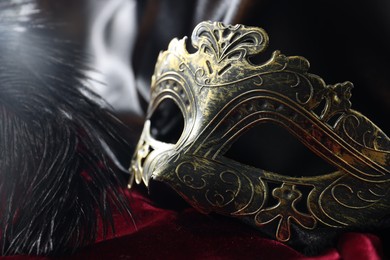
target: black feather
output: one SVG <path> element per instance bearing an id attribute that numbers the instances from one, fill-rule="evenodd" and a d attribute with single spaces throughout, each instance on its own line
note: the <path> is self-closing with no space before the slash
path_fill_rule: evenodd
<path id="1" fill-rule="evenodd" d="M 117 135 L 117 128 L 120 124 L 112 114 L 99 105 L 100 101 L 84 84 L 86 67 L 81 54 L 73 45 L 55 36 L 55 27 L 50 26 L 35 14 L 27 15 L 19 15 L 18 10 L 27 5 L 31 5 L 31 0 L 21 4 L 0 3 L 0 243 L 2 255 L 25 254 L 51 255 L 71 252 L 94 241 L 97 234 L 99 218 L 102 218 L 104 234 L 113 229 L 112 209 L 117 208 L 123 213 L 130 216 L 127 200 L 122 191 L 121 172 L 109 154 L 117 148 L 127 148 L 126 142 Z"/>

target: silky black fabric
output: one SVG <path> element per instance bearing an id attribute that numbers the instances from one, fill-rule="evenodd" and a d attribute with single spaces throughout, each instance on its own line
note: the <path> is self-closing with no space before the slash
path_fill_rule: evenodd
<path id="1" fill-rule="evenodd" d="M 329 84 L 351 80 L 355 86 L 352 92 L 353 108 L 367 116 L 386 132 L 389 132 L 390 90 L 389 92 L 390 75 L 387 61 L 390 57 L 390 51 L 388 47 L 390 43 L 390 3 L 381 0 L 365 1 L 330 1 L 320 0 L 315 2 L 307 0 L 290 1 L 286 0 L 234 0 L 197 1 L 163 0 L 141 0 L 136 2 L 137 9 L 135 14 L 137 23 L 136 25 L 135 50 L 129 59 L 133 65 L 137 83 L 143 86 L 136 86 L 148 89 L 155 62 L 159 52 L 166 49 L 170 40 L 175 37 L 180 38 L 190 35 L 195 25 L 203 20 L 220 21 L 233 24 L 237 23 L 264 28 L 270 37 L 270 45 L 267 52 L 263 55 L 263 60 L 269 58 L 272 51 L 277 49 L 288 55 L 298 55 L 306 57 L 312 63 L 310 72 L 320 75 Z M 88 39 L 90 25 L 91 7 L 102 1 L 51 0 L 37 0 L 48 15 L 57 22 L 67 24 L 62 29 L 64 34 L 71 39 L 85 44 Z M 144 100 L 144 105 L 149 100 Z"/>

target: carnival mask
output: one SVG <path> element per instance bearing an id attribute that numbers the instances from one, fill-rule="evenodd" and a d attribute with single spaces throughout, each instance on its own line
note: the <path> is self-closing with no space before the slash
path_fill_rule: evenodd
<path id="1" fill-rule="evenodd" d="M 240 25 L 226 26 L 220 23 L 202 22 L 194 29 L 191 39 L 195 52 L 188 53 L 185 40 L 172 39 L 167 50 L 159 55 L 151 85 L 151 100 L 142 134 L 132 161 L 130 187 L 134 180 L 148 186 L 150 178 L 168 184 L 195 208 L 205 213 L 212 212 L 240 219 L 259 229 L 270 230 L 275 239 L 286 243 L 293 238 L 295 231 L 310 233 L 315 230 L 357 229 L 377 226 L 387 218 L 390 212 L 389 186 L 390 182 L 390 140 L 379 128 L 363 115 L 352 109 L 350 101 L 352 83 L 348 82 L 327 86 L 319 76 L 308 73 L 309 63 L 305 58 L 297 56 L 287 57 L 276 50 L 269 60 L 259 65 L 252 64 L 251 59 L 262 52 L 268 45 L 268 36 L 262 29 Z M 249 129 L 264 123 L 273 123 L 285 129 L 314 153 L 337 169 L 325 174 L 301 177 L 275 173 L 244 164 L 227 157 L 226 153 L 235 141 Z M 179 138 L 169 138 L 159 139 L 152 118 L 162 111 L 161 106 L 167 99 L 176 105 L 184 118 L 183 130 Z"/>

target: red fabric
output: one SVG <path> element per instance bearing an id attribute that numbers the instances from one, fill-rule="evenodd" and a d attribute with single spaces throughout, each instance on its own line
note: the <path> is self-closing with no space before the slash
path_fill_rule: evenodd
<path id="1" fill-rule="evenodd" d="M 190 208 L 179 210 L 169 210 L 156 207 L 142 192 L 134 191 L 130 195 L 133 211 L 133 215 L 137 228 L 125 222 L 119 214 L 115 215 L 115 219 L 117 226 L 117 234 L 104 240 L 100 238 L 96 244 L 82 250 L 70 257 L 66 257 L 62 259 L 295 259 L 310 260 L 340 259 L 367 260 L 382 259 L 382 245 L 379 238 L 370 234 L 348 233 L 341 237 L 337 248 L 331 249 L 316 257 L 306 257 L 285 245 L 278 242 L 263 238 L 258 232 L 242 224 L 229 219 L 203 215 Z M 2 257 L 1 259 L 26 259 L 26 256 Z M 28 257 L 29 259 L 51 259 L 47 257 Z"/>

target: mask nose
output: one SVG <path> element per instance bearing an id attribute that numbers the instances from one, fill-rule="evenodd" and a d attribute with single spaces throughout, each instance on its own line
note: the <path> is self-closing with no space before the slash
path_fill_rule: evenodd
<path id="1" fill-rule="evenodd" d="M 153 151 L 152 151 L 146 159 L 143 166 L 143 180 L 146 186 L 150 185 L 149 184 L 149 180 L 158 176 L 163 170 L 168 163 L 170 159 L 172 156 L 172 149 L 168 148 L 169 149 L 161 148 Z"/>
<path id="2" fill-rule="evenodd" d="M 131 177 L 128 184 L 128 188 L 131 188 L 134 181 L 138 184 L 144 182 L 146 186 L 148 186 L 150 178 L 154 175 L 158 174 L 158 172 L 162 165 L 166 163 L 171 154 L 175 144 L 170 144 L 162 142 L 157 140 L 152 137 L 150 132 L 151 124 L 150 120 L 146 120 L 145 123 L 144 128 L 132 159 L 130 171 Z"/>

